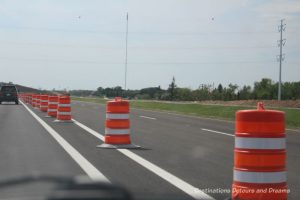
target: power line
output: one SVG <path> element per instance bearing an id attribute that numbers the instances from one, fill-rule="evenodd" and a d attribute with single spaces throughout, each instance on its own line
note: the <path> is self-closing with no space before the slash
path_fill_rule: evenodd
<path id="1" fill-rule="evenodd" d="M 206 46 L 182 47 L 163 47 L 165 46 L 160 47 L 150 46 L 151 47 L 144 46 L 138 47 L 140 46 L 129 46 L 129 48 L 134 49 L 146 49 L 144 50 L 151 49 L 163 49 L 170 50 L 168 49 L 177 50 L 185 50 L 206 49 L 254 49 L 275 48 L 278 46 L 268 45 L 264 45 L 262 46 Z M 27 42 L 14 42 L 0 41 L 0 44 L 5 45 L 29 46 L 50 47 L 62 47 L 73 48 L 77 47 L 84 48 L 91 48 L 112 49 L 120 49 L 120 47 L 113 46 L 111 47 L 107 46 L 103 46 L 95 44 L 67 44 L 47 43 Z M 300 47 L 298 46 L 288 46 L 291 48 Z"/>
<path id="2" fill-rule="evenodd" d="M 67 63 L 88 64 L 102 64 L 109 65 L 107 64 L 116 65 L 124 64 L 123 62 L 119 61 L 107 61 L 87 60 L 72 60 L 58 59 L 38 58 L 26 58 L 6 57 L 1 57 L 0 55 L 0 60 L 18 61 L 31 62 L 42 62 L 49 63 L 47 62 L 63 63 Z M 205 62 L 186 62 L 188 61 L 180 62 L 133 62 L 128 62 L 128 64 L 133 65 L 188 65 L 217 64 L 215 65 L 224 64 L 245 64 L 258 63 L 256 64 L 263 63 L 275 63 L 275 61 L 264 60 L 258 61 L 252 60 L 246 61 L 231 61 L 209 62 L 211 61 Z"/>
<path id="3" fill-rule="evenodd" d="M 133 34 L 151 34 L 156 35 L 154 34 L 161 35 L 168 35 L 166 36 L 173 35 L 186 35 L 213 34 L 263 34 L 268 34 L 273 33 L 277 33 L 273 31 L 192 31 L 194 32 L 188 31 L 180 31 L 182 32 L 174 31 L 131 31 L 128 33 Z M 85 29 L 81 30 L 77 29 L 54 28 L 42 27 L 38 27 L 18 26 L 1 26 L 0 30 L 1 29 L 16 30 L 35 31 L 39 31 L 60 32 L 66 32 L 81 33 L 108 34 L 124 34 L 124 31 L 101 30 L 93 29 L 95 30 L 89 30 Z"/>

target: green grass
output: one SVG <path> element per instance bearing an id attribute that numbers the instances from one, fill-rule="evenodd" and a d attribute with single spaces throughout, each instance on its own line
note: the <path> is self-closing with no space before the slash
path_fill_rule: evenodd
<path id="1" fill-rule="evenodd" d="M 238 106 L 231 106 L 211 105 L 189 104 L 183 104 L 155 102 L 135 101 L 130 102 L 131 107 L 152 110 L 171 112 L 188 115 L 199 116 L 201 117 L 212 118 L 230 120 L 234 120 L 235 116 L 235 112 L 239 110 L 252 109 L 254 108 Z M 286 116 L 286 124 L 288 128 L 300 128 L 300 109 L 282 108 L 276 108 L 276 110 L 280 110 L 285 112 Z M 86 98 L 72 97 L 73 100 L 77 100 L 82 101 L 100 103 L 105 104 L 107 100 L 99 98 Z M 270 109 L 275 109 L 274 107 Z"/>

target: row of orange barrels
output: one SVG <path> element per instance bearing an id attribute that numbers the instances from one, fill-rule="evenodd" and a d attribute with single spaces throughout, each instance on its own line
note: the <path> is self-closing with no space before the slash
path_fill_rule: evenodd
<path id="1" fill-rule="evenodd" d="M 24 102 L 31 105 L 35 108 L 38 109 L 43 112 L 46 112 L 48 117 L 53 117 L 57 119 L 59 121 L 71 121 L 71 101 L 70 96 L 62 95 L 59 96 L 55 95 L 40 94 L 28 93 L 21 93 L 23 94 L 19 94 L 19 98 Z"/>
<path id="2" fill-rule="evenodd" d="M 235 134 L 234 163 L 232 191 L 232 200 L 286 200 L 289 191 L 287 185 L 286 158 L 285 112 L 273 110 L 266 110 L 263 104 L 259 102 L 257 110 L 241 110 L 236 113 Z M 130 138 L 129 102 L 125 101 L 120 98 L 115 98 L 115 100 L 107 102 L 106 111 L 105 134 L 105 143 L 98 146 L 102 148 L 139 148 L 139 146 L 132 144 Z M 56 116 L 59 121 L 71 120 L 70 96 L 54 96 L 30 94 L 24 94 L 20 96 L 24 102 L 28 103 L 53 117 Z"/>

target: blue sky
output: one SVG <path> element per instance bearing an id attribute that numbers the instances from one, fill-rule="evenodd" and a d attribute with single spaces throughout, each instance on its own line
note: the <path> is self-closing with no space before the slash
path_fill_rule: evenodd
<path id="1" fill-rule="evenodd" d="M 9 0 L 0 0 L 0 81 L 11 81 L 29 86 L 46 89 L 95 89 L 99 86 L 105 87 L 124 86 L 125 33 L 126 23 L 126 12 L 129 12 L 128 69 L 128 88 L 133 89 L 155 86 L 167 87 L 174 75 L 180 87 L 196 88 L 201 84 L 224 84 L 235 83 L 239 85 L 247 84 L 251 85 L 265 76 L 278 81 L 278 63 L 275 56 L 279 53 L 277 42 L 279 38 L 278 27 L 281 18 L 285 18 L 287 26 L 284 36 L 287 40 L 284 50 L 286 56 L 283 66 L 282 81 L 300 81 L 300 1 L 294 0 L 274 0 L 270 1 L 252 0 L 212 0 L 208 1 L 194 0 L 64 0 L 29 0 L 25 1 Z"/>

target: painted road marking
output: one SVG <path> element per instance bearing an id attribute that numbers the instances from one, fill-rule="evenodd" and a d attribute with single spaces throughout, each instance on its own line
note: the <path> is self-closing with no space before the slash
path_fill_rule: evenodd
<path id="1" fill-rule="evenodd" d="M 44 127 L 47 131 L 61 146 L 73 159 L 83 170 L 92 180 L 108 182 L 110 182 L 103 174 L 86 159 L 73 147 L 62 137 L 52 128 L 25 105 L 22 101 L 21 103 L 23 105 L 36 120 Z"/>
<path id="2" fill-rule="evenodd" d="M 140 118 L 150 119 L 152 120 L 156 120 L 158 119 L 146 116 L 140 116 Z"/>
<path id="3" fill-rule="evenodd" d="M 154 164 L 150 162 L 138 155 L 126 149 L 117 149 L 118 151 L 126 156 L 136 162 L 150 171 L 157 175 L 171 184 L 184 192 L 195 199 L 211 200 L 215 199 L 202 191 L 186 182 L 172 174 Z M 103 141 L 104 141 L 104 136 L 88 127 L 85 125 L 73 119 L 74 123 L 94 136 Z"/>
<path id="4" fill-rule="evenodd" d="M 208 129 L 201 128 L 201 130 L 209 132 L 211 132 L 224 135 L 230 136 L 234 137 L 236 135 L 232 134 L 226 133 L 218 131 L 216 131 Z"/>

